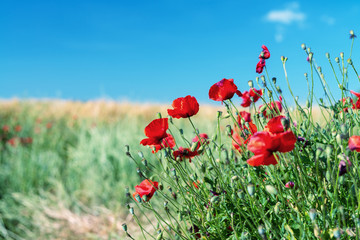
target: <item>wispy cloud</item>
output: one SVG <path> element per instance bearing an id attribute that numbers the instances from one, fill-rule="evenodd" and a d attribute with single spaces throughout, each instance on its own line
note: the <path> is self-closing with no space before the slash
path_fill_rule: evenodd
<path id="1" fill-rule="evenodd" d="M 330 26 L 333 25 L 334 25 L 335 21 L 335 18 L 334 18 L 330 16 L 324 15 L 321 17 L 321 21 L 325 23 Z"/>
<path id="2" fill-rule="evenodd" d="M 285 30 L 285 26 L 292 25 L 290 24 L 297 23 L 300 27 L 306 19 L 306 14 L 300 11 L 300 6 L 298 2 L 291 2 L 286 5 L 283 9 L 272 10 L 268 12 L 265 16 L 265 21 L 278 24 L 277 25 L 275 35 L 275 40 L 278 42 L 282 42 L 284 38 Z"/>

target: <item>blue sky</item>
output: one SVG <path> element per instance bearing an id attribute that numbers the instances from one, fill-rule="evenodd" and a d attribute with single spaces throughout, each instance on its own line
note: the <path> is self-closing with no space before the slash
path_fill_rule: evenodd
<path id="1" fill-rule="evenodd" d="M 208 98 L 208 91 L 211 85 L 223 78 L 233 78 L 240 91 L 248 90 L 247 81 L 260 75 L 254 71 L 262 45 L 268 46 L 272 56 L 267 62 L 270 77 L 276 76 L 286 97 L 288 93 L 280 59 L 282 55 L 289 58 L 287 65 L 290 82 L 296 95 L 304 99 L 307 93 L 303 72 L 309 72 L 306 56 L 300 46 L 303 42 L 310 47 L 318 64 L 322 66 L 332 90 L 337 93 L 334 77 L 328 68 L 325 52 L 329 52 L 332 60 L 343 51 L 347 60 L 350 48 L 349 30 L 360 31 L 360 4 L 356 1 L 262 1 L 200 0 L 109 1 L 41 1 L 24 1 L 2 0 L 0 4 L 0 98 L 61 98 L 75 100 L 85 100 L 103 98 L 141 102 L 151 102 L 170 103 L 175 98 L 190 95 L 195 96 L 201 103 L 213 103 Z M 355 65 L 359 60 L 359 39 L 355 39 L 353 58 Z M 359 89 L 359 83 L 354 77 L 350 87 Z M 318 97 L 324 96 L 319 92 Z"/>

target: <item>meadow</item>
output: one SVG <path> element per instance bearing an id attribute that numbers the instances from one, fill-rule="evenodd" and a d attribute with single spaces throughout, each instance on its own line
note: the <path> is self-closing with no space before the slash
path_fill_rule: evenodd
<path id="1" fill-rule="evenodd" d="M 126 156 L 125 145 L 133 146 L 134 151 L 147 148 L 139 145 L 146 125 L 159 112 L 164 112 L 167 106 L 148 104 L 120 103 L 108 101 L 78 102 L 57 100 L 49 101 L 23 100 L 2 100 L 0 104 L 1 143 L 0 158 L 0 238 L 10 239 L 122 239 L 125 235 L 121 226 L 124 222 L 129 222 L 129 228 L 134 230 L 136 236 L 137 228 L 131 224 L 125 204 L 125 186 L 134 187 L 141 178 L 137 173 L 135 163 Z M 204 106 L 195 121 L 209 132 L 213 131 L 212 123 L 207 120 L 216 114 L 218 108 L 211 106 Z M 144 152 L 146 157 L 151 157 L 151 152 Z M 32 138 L 27 142 L 23 140 Z"/>

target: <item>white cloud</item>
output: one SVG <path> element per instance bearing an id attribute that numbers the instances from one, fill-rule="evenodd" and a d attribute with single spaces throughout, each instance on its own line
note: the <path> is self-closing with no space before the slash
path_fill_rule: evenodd
<path id="1" fill-rule="evenodd" d="M 282 42 L 284 38 L 285 32 L 285 26 L 290 25 L 294 23 L 296 23 L 301 27 L 306 19 L 306 14 L 300 11 L 300 6 L 298 2 L 291 2 L 287 4 L 286 4 L 284 8 L 283 9 L 273 10 L 269 11 L 265 16 L 264 19 L 269 22 L 276 23 L 277 25 L 275 36 L 275 40 L 278 42 Z"/>
<path id="2" fill-rule="evenodd" d="M 335 18 L 325 15 L 324 14 L 321 18 L 321 21 L 325 22 L 326 24 L 330 26 L 334 24 L 335 22 Z"/>
<path id="3" fill-rule="evenodd" d="M 271 22 L 276 22 L 286 24 L 290 24 L 294 22 L 302 22 L 306 19 L 306 15 L 304 13 L 298 12 L 293 12 L 295 11 L 288 9 L 284 9 L 286 10 L 275 10 L 271 11 L 267 14 L 266 19 Z"/>

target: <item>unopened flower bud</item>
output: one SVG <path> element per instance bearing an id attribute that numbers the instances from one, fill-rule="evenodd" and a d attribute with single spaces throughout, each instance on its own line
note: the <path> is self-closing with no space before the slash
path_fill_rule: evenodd
<path id="1" fill-rule="evenodd" d="M 273 97 L 272 96 L 272 91 L 270 89 L 267 93 L 269 98 Z"/>
<path id="2" fill-rule="evenodd" d="M 255 188 L 254 184 L 251 183 L 247 185 L 247 190 L 250 196 L 253 196 L 255 192 Z"/>
<path id="3" fill-rule="evenodd" d="M 231 136 L 232 134 L 232 130 L 230 125 L 227 125 L 226 128 L 226 132 L 228 136 Z"/>
<path id="4" fill-rule="evenodd" d="M 308 74 L 306 73 L 304 73 L 305 78 L 309 77 L 308 76 Z"/>
<path id="5" fill-rule="evenodd" d="M 287 188 L 293 188 L 295 184 L 293 183 L 295 182 L 290 181 L 286 183 L 285 186 Z"/>
<path id="6" fill-rule="evenodd" d="M 220 118 L 222 115 L 222 111 L 217 111 L 217 118 Z"/>
<path id="7" fill-rule="evenodd" d="M 248 82 L 249 87 L 252 88 L 253 88 L 253 82 L 254 81 L 250 80 Z"/>
<path id="8" fill-rule="evenodd" d="M 277 81 L 276 77 L 274 77 L 272 78 L 273 84 L 276 84 L 276 79 Z"/>
<path id="9" fill-rule="evenodd" d="M 344 52 L 341 52 L 340 55 L 340 57 L 343 61 L 344 57 Z"/>
<path id="10" fill-rule="evenodd" d="M 143 159 L 144 157 L 143 153 L 140 151 L 138 151 L 138 153 L 139 157 Z"/>
<path id="11" fill-rule="evenodd" d="M 122 227 L 125 232 L 127 232 L 127 224 L 125 223 L 121 225 L 123 226 Z"/>
<path id="12" fill-rule="evenodd" d="M 313 58 L 313 54 L 311 51 L 308 56 L 308 59 L 311 64 Z"/>
<path id="13" fill-rule="evenodd" d="M 265 188 L 267 192 L 273 195 L 276 195 L 277 193 L 277 191 L 275 187 L 271 185 L 266 185 Z"/>
<path id="14" fill-rule="evenodd" d="M 341 62 L 339 61 L 339 57 L 336 57 L 335 60 L 336 64 L 337 63 Z"/>
<path id="15" fill-rule="evenodd" d="M 320 72 L 318 73 L 322 73 L 322 69 L 319 65 L 317 68 L 317 70 Z"/>
<path id="16" fill-rule="evenodd" d="M 301 48 L 304 50 L 306 50 L 306 46 L 303 42 L 303 44 L 301 44 Z"/>
<path id="17" fill-rule="evenodd" d="M 317 215 L 316 209 L 310 209 L 309 214 L 310 219 L 313 221 L 314 221 Z"/>
<path id="18" fill-rule="evenodd" d="M 257 84 L 259 84 L 259 77 L 256 77 L 255 79 Z"/>
<path id="19" fill-rule="evenodd" d="M 279 202 L 277 202 L 274 207 L 274 213 L 277 215 L 279 212 L 281 203 Z"/>
<path id="20" fill-rule="evenodd" d="M 285 57 L 283 56 L 281 56 L 281 60 L 284 64 L 285 60 Z"/>
<path id="21" fill-rule="evenodd" d="M 351 58 L 350 58 L 347 60 L 348 64 L 353 65 L 353 62 Z"/>
<path id="22" fill-rule="evenodd" d="M 163 238 L 163 231 L 162 233 L 160 229 L 160 232 L 156 239 L 157 240 L 162 240 Z"/>
<path id="23" fill-rule="evenodd" d="M 327 51 L 327 53 L 325 53 L 326 57 L 330 60 L 330 55 Z"/>
<path id="24" fill-rule="evenodd" d="M 131 215 L 134 215 L 134 208 L 132 207 L 130 207 L 129 211 Z M 140 200 L 141 199 L 139 195 L 136 196 L 139 196 Z"/>
<path id="25" fill-rule="evenodd" d="M 350 39 L 356 38 L 356 35 L 355 35 L 353 30 L 350 30 Z"/>

